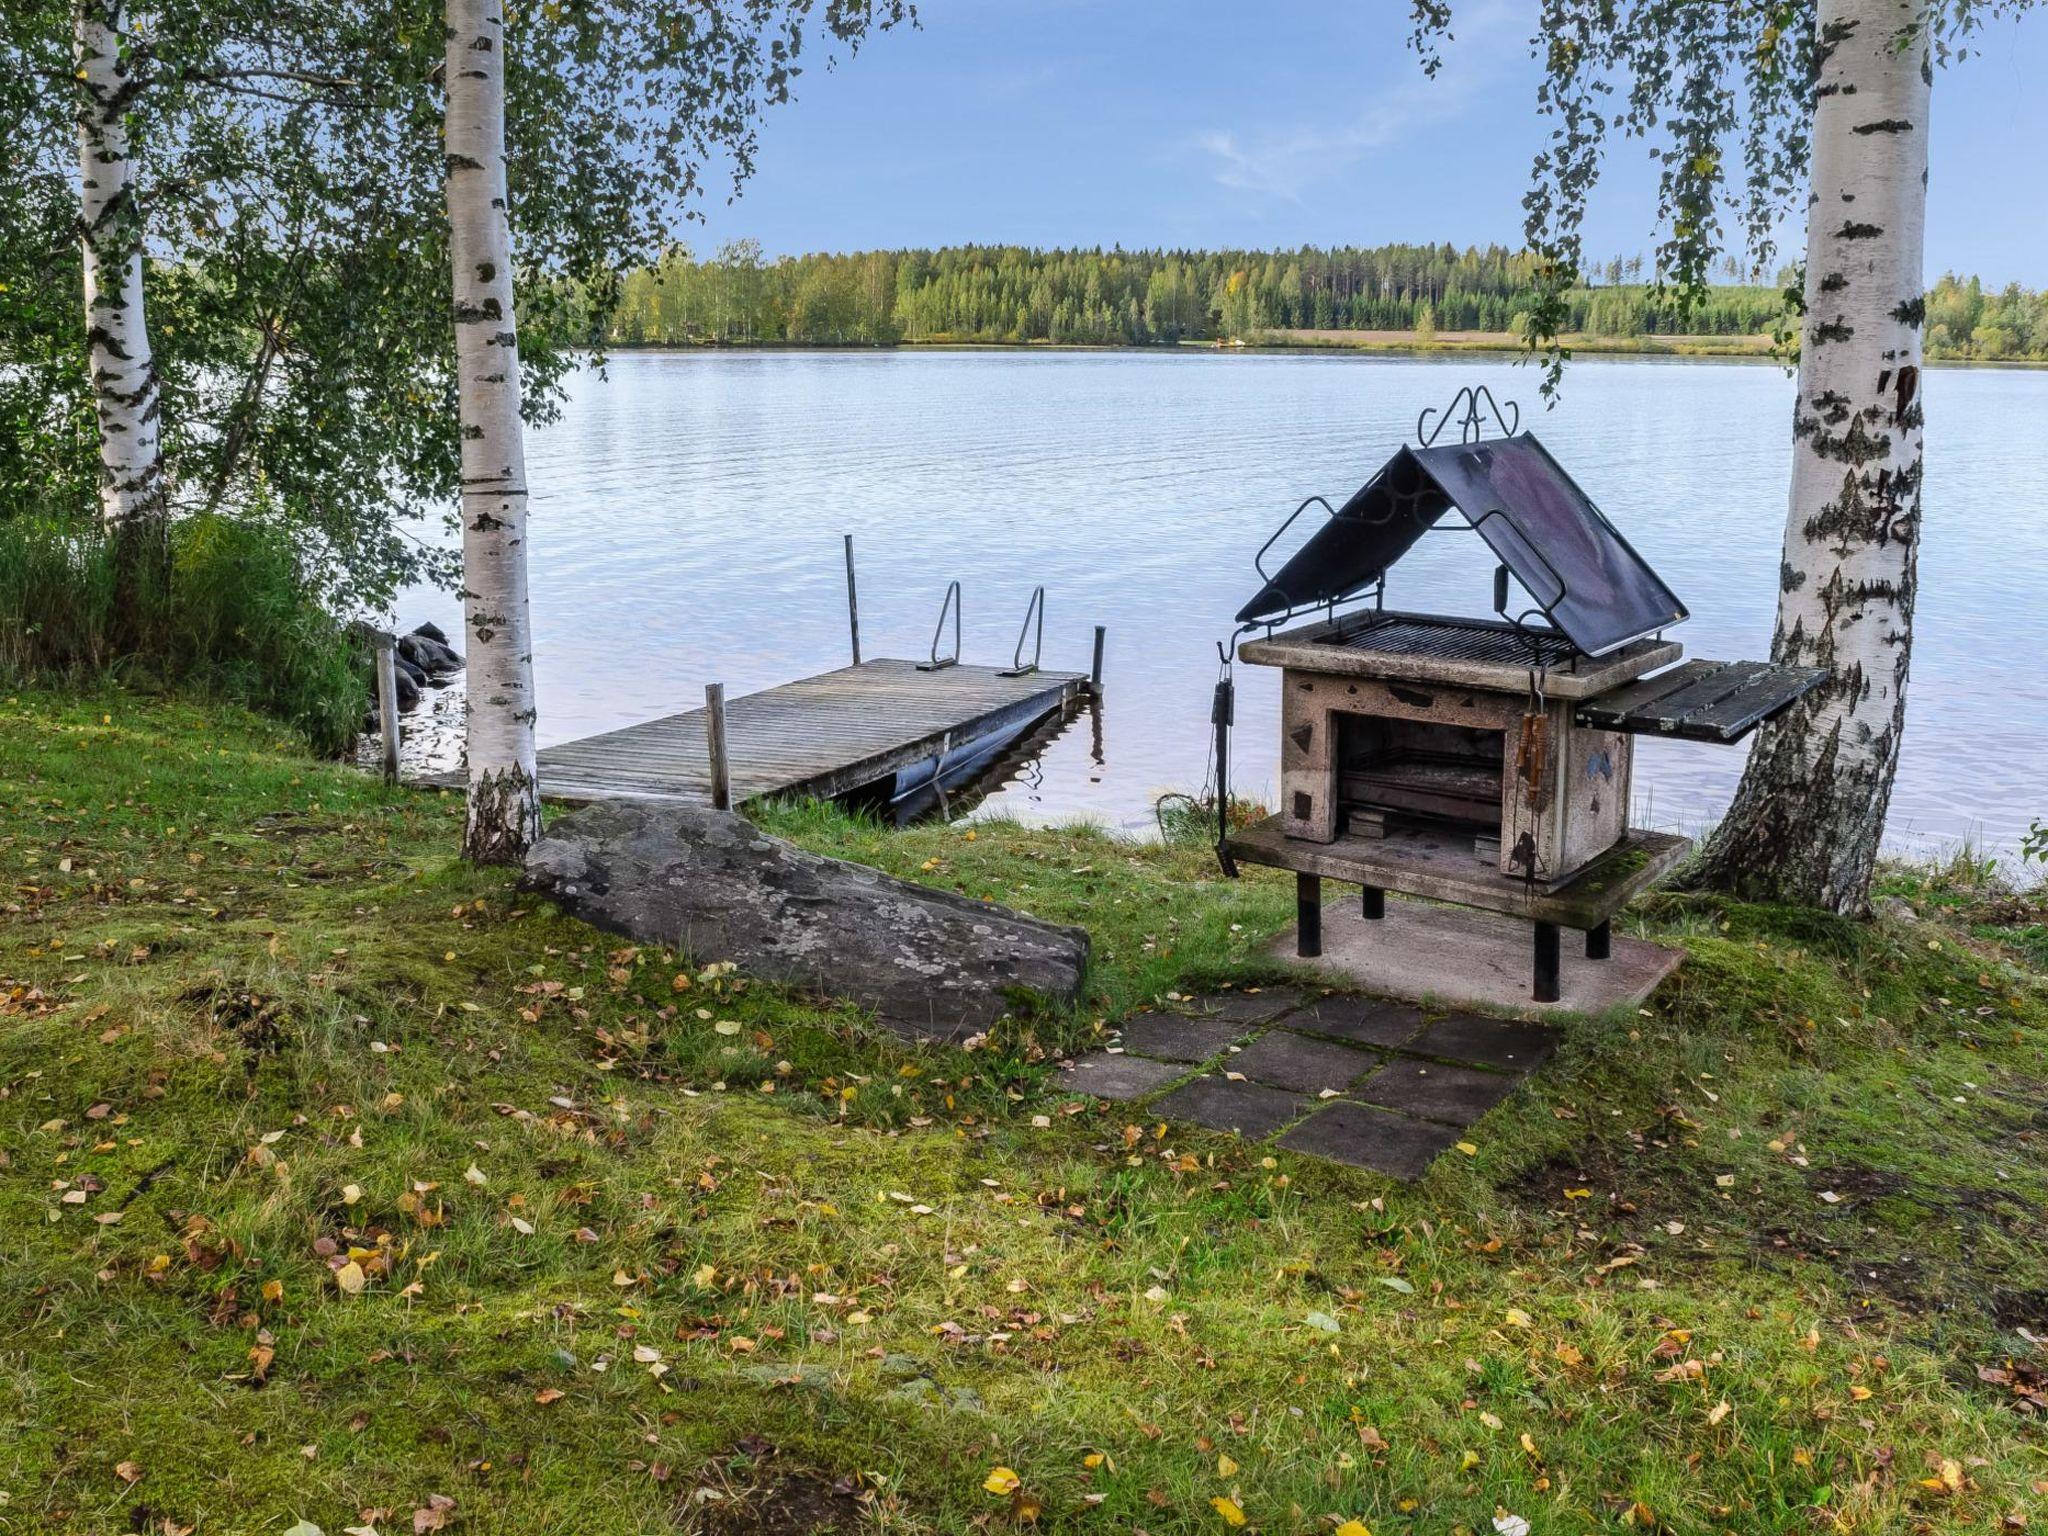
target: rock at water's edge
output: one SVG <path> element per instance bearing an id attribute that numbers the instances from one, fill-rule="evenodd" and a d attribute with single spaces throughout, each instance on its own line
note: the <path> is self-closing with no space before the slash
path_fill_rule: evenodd
<path id="1" fill-rule="evenodd" d="M 866 866 L 812 854 L 762 832 L 735 813 L 659 802 L 615 800 L 596 803 L 555 822 L 528 855 L 522 887 L 548 895 L 574 917 L 645 942 L 677 946 L 699 963 L 730 960 L 747 974 L 821 996 L 850 999 L 898 1034 L 953 1041 L 979 1031 L 1034 1000 L 1069 1006 L 1079 998 L 1089 951 L 1088 934 L 947 892 L 911 884 Z"/>
<path id="2" fill-rule="evenodd" d="M 462 669 L 463 663 L 462 657 L 442 642 L 416 632 L 398 637 L 396 647 L 401 660 L 410 663 L 429 678 L 449 675 Z"/>

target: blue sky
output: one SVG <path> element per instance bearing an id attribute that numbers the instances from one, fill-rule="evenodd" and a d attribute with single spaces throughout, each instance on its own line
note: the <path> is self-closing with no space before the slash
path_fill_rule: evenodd
<path id="1" fill-rule="evenodd" d="M 921 30 L 884 36 L 834 72 L 808 71 L 796 102 L 764 125 L 758 172 L 735 205 L 713 198 L 687 237 L 700 249 L 737 235 L 758 237 L 770 253 L 975 241 L 1091 245 L 1275 246 L 1411 240 L 1518 242 L 1529 159 L 1546 131 L 1533 112 L 1532 0 L 1461 0 L 1459 38 L 1436 81 L 1424 80 L 1406 48 L 1406 0 L 1270 0 L 1252 5 L 1199 0 L 923 0 Z M 1975 56 L 1936 78 L 1927 269 L 1977 271 L 1988 281 L 2048 285 L 2048 29 L 2047 12 L 1988 30 Z M 1589 224 L 1588 249 L 1601 255 L 1647 252 L 1653 244 L 1653 178 L 1640 142 L 1615 149 Z"/>

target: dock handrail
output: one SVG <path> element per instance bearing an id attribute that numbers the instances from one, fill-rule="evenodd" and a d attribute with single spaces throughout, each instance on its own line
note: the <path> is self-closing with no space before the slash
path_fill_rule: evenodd
<path id="1" fill-rule="evenodd" d="M 934 671 L 953 666 L 959 662 L 961 649 L 961 584 L 957 579 L 949 582 L 931 644 L 928 662 L 919 664 L 919 670 Z M 938 648 L 944 633 L 949 610 L 953 620 L 953 646 L 951 655 L 941 659 Z"/>
<path id="2" fill-rule="evenodd" d="M 1014 651 L 1012 667 L 999 675 L 1013 677 L 1030 675 L 1038 671 L 1042 649 L 1045 587 L 1039 584 L 1033 591 Z M 1022 653 L 1027 637 L 1033 642 L 1033 656 L 1027 664 L 1023 659 Z"/>

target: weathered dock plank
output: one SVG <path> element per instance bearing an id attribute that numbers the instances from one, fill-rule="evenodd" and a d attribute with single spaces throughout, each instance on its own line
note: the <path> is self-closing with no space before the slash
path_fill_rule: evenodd
<path id="1" fill-rule="evenodd" d="M 1020 730 L 1084 694 L 1090 683 L 1083 674 L 1043 671 L 1012 678 L 993 668 L 964 665 L 922 672 L 910 661 L 879 658 L 725 701 L 725 719 L 732 797 L 736 803 L 771 793 L 831 797 L 930 759 L 942 750 L 994 732 Z M 636 796 L 709 805 L 711 773 L 704 710 L 699 708 L 545 748 L 537 759 L 543 798 L 562 803 Z M 459 785 L 460 773 L 428 781 Z"/>

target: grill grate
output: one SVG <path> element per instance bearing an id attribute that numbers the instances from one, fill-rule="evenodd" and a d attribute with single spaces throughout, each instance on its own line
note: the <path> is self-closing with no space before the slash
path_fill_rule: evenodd
<path id="1" fill-rule="evenodd" d="M 1374 621 L 1362 630 L 1327 641 L 1351 650 L 1491 664 L 1553 666 L 1576 660 L 1580 653 L 1570 640 L 1555 631 L 1522 632 L 1487 622 L 1391 615 Z"/>

